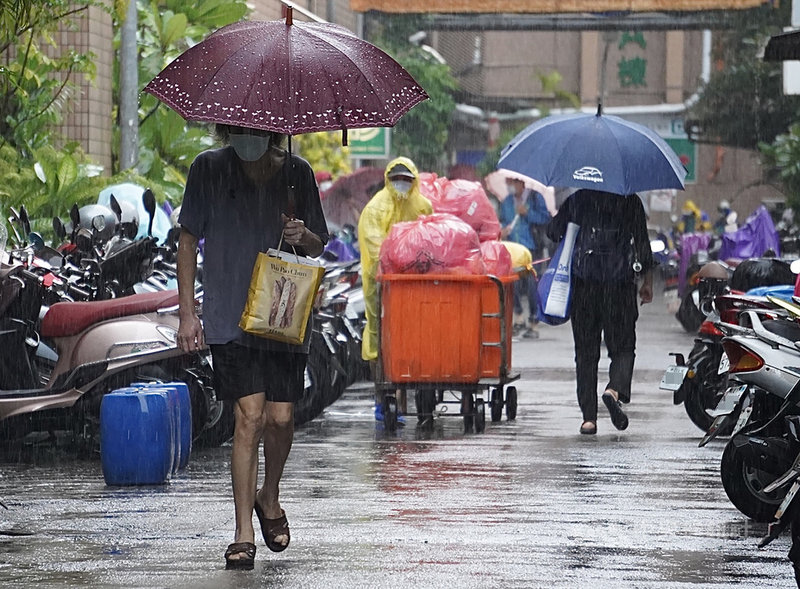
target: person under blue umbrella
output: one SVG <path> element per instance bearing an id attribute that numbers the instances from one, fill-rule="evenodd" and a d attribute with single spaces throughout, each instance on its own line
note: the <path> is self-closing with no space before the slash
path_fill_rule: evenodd
<path id="1" fill-rule="evenodd" d="M 654 265 L 642 203 L 637 194 L 621 195 L 582 188 L 568 198 L 548 225 L 547 232 L 552 241 L 560 241 L 564 236 L 569 222 L 579 225 L 572 261 L 570 317 L 574 341 L 578 403 L 583 417 L 580 434 L 597 434 L 597 386 L 601 339 L 605 339 L 610 361 L 609 378 L 601 398 L 609 411 L 613 425 L 619 430 L 627 429 L 628 419 L 621 405 L 630 402 L 636 340 L 635 326 L 638 317 L 637 288 L 642 305 L 653 300 L 652 269 Z"/>

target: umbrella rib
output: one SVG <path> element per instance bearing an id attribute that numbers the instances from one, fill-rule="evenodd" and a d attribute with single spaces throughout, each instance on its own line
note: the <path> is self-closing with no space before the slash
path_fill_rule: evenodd
<path id="1" fill-rule="evenodd" d="M 320 35 L 318 31 L 307 30 L 310 34 L 321 41 L 324 42 L 338 50 L 353 66 L 361 75 L 362 79 L 368 84 L 373 95 L 377 95 L 375 84 L 368 78 L 366 74 L 342 47 L 334 37 L 332 40 L 326 39 L 324 35 Z M 405 111 L 394 117 L 388 117 L 392 121 L 390 126 L 393 126 Z M 414 97 L 419 99 L 415 102 L 413 102 L 412 106 L 425 99 L 424 97 Z M 388 53 L 383 52 L 387 58 L 397 63 Z M 398 63 L 398 66 L 410 76 L 407 71 Z M 421 89 L 427 98 L 427 95 L 419 84 L 415 84 Z M 367 43 L 362 40 L 358 39 L 362 42 Z M 346 47 L 344 49 L 350 49 Z M 384 113 L 386 112 L 384 107 Z M 344 123 L 342 126 L 345 127 Z"/>

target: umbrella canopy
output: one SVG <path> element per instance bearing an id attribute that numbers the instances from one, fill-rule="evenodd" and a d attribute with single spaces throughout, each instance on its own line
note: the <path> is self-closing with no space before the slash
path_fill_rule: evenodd
<path id="1" fill-rule="evenodd" d="M 288 8 L 286 21 L 244 21 L 225 26 L 180 55 L 145 86 L 143 90 L 155 96 L 190 121 L 212 122 L 271 131 L 292 135 L 303 133 L 354 128 L 393 126 L 405 112 L 429 96 L 407 71 L 386 53 L 341 26 L 329 23 L 293 22 Z"/>
<path id="2" fill-rule="evenodd" d="M 764 51 L 764 60 L 770 61 L 796 60 L 800 59 L 800 31 L 790 31 L 784 33 L 772 36 L 769 40 Z"/>
<path id="3" fill-rule="evenodd" d="M 361 212 L 366 204 L 378 191 L 384 187 L 384 168 L 363 167 L 350 174 L 338 178 L 328 190 L 322 203 L 324 215 L 328 223 L 342 227 L 347 224 L 357 226 Z"/>
<path id="4" fill-rule="evenodd" d="M 683 189 L 686 170 L 677 155 L 662 138 L 647 127 L 610 115 L 603 115 L 599 107 L 597 114 L 557 115 L 546 117 L 532 124 L 518 134 L 502 151 L 498 166 L 521 173 L 550 186 L 584 188 L 620 194 L 629 194 L 646 190 L 670 188 Z"/>
<path id="5" fill-rule="evenodd" d="M 538 192 L 543 196 L 549 212 L 553 215 L 557 212 L 556 197 L 554 187 L 547 186 L 534 179 L 519 173 L 505 169 L 499 169 L 485 176 L 484 181 L 486 189 L 496 196 L 498 200 L 502 202 L 508 195 L 506 180 L 511 178 L 520 180 L 524 182 L 526 188 Z"/>

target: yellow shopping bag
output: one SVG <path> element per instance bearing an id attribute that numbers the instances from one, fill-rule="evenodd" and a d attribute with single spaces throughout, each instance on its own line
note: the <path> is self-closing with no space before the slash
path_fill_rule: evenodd
<path id="1" fill-rule="evenodd" d="M 269 249 L 267 253 L 260 252 L 255 262 L 247 299 L 239 324 L 240 328 L 250 334 L 292 344 L 302 344 L 304 339 L 314 300 L 325 270 L 319 262 L 313 259 L 273 249 Z"/>

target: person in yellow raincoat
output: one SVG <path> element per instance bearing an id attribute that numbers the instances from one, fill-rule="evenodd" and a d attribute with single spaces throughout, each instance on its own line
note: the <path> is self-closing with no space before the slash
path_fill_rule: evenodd
<path id="1" fill-rule="evenodd" d="M 419 174 L 415 165 L 409 158 L 399 157 L 388 163 L 384 173 L 385 187 L 375 194 L 364 208 L 360 216 L 358 226 L 358 240 L 361 254 L 362 282 L 365 304 L 366 323 L 362 338 L 362 358 L 370 363 L 374 371 L 379 347 L 378 330 L 378 295 L 376 277 L 379 267 L 379 253 L 382 244 L 394 223 L 416 220 L 420 215 L 432 214 L 433 210 L 430 201 L 422 195 L 419 189 Z M 382 395 L 376 391 L 376 419 L 382 420 Z M 401 408 L 405 404 L 401 400 Z"/>

